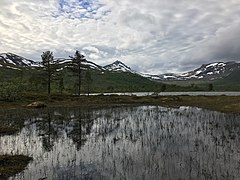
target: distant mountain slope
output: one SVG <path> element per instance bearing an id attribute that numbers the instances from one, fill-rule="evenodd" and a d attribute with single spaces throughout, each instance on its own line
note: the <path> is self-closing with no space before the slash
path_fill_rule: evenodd
<path id="1" fill-rule="evenodd" d="M 159 82 L 152 81 L 137 74 L 118 72 L 110 71 L 106 71 L 101 73 L 97 71 L 91 71 L 91 73 L 93 81 L 92 85 L 94 89 L 98 92 L 134 92 L 139 91 L 143 92 L 150 91 L 160 91 L 161 88 L 163 84 Z"/>
<path id="2" fill-rule="evenodd" d="M 201 67 L 194 70 L 186 73 L 178 74 L 171 73 L 159 75 L 148 75 L 148 77 L 154 79 L 154 80 L 167 81 L 178 81 L 197 80 L 214 80 L 223 78 L 235 71 L 240 70 L 240 63 L 237 63 L 233 61 L 229 62 L 216 62 L 207 64 L 203 64 Z"/>
<path id="3" fill-rule="evenodd" d="M 237 63 L 232 61 L 230 62 L 225 62 L 227 63 L 221 62 L 219 62 L 207 64 L 202 65 L 201 67 L 195 70 L 185 74 L 180 75 L 183 77 L 187 77 L 201 79 L 205 79 L 212 80 L 216 79 L 221 78 L 224 76 L 226 76 L 235 71 L 239 69 L 240 69 L 240 63 Z"/>
<path id="4" fill-rule="evenodd" d="M 227 76 L 223 78 L 216 81 L 216 84 L 231 84 L 240 85 L 240 69 L 238 70 L 233 72 Z"/>
<path id="5" fill-rule="evenodd" d="M 225 91 L 223 90 L 235 91 L 239 91 L 240 89 L 240 70 L 239 70 L 232 72 L 232 73 L 225 77 L 217 80 L 213 82 L 215 89 L 219 89 Z"/>
<path id="6" fill-rule="evenodd" d="M 23 57 L 10 53 L 3 53 L 1 54 L 0 55 L 0 67 L 5 67 L 14 69 L 22 67 L 38 67 L 42 66 L 39 64 L 41 63 L 35 62 L 32 60 L 27 59 Z"/>

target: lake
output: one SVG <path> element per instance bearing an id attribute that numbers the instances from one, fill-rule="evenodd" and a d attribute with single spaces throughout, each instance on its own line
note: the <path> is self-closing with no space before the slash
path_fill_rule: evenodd
<path id="1" fill-rule="evenodd" d="M 6 125 L 13 124 L 20 129 L 18 133 L 14 135 L 0 137 L 0 154 L 23 154 L 33 157 L 33 160 L 23 172 L 9 179 L 46 179 L 53 180 L 58 179 L 62 180 L 87 179 L 131 179 L 135 180 L 144 179 L 178 179 L 216 179 L 220 180 L 233 179 L 240 179 L 240 114 L 226 114 L 198 108 L 187 107 L 173 108 L 168 108 L 156 106 L 126 106 L 124 107 L 90 108 L 55 108 L 35 110 L 1 110 L 0 115 L 1 123 Z"/>
<path id="2" fill-rule="evenodd" d="M 223 96 L 221 95 L 228 96 L 240 96 L 240 92 L 217 92 L 213 91 L 209 92 L 197 91 L 199 92 L 161 92 L 157 94 L 160 96 L 178 96 L 182 95 L 197 96 Z M 156 93 L 152 92 L 131 92 L 127 93 L 93 93 L 89 95 L 120 95 L 137 96 L 143 96 L 156 95 Z M 83 94 L 86 95 L 88 94 Z"/>

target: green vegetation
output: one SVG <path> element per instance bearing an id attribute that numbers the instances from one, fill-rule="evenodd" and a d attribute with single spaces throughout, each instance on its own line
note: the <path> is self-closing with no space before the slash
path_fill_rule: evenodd
<path id="1" fill-rule="evenodd" d="M 16 79 L 12 79 L 14 80 L 8 82 L 4 82 L 4 81 L 0 83 L 0 100 L 11 101 L 15 101 L 21 99 L 21 98 L 25 84 L 26 83 L 21 80 L 17 78 Z"/>
<path id="2" fill-rule="evenodd" d="M 153 81 L 136 74 L 125 72 L 114 72 L 97 69 L 91 69 L 91 67 L 83 62 L 87 62 L 84 56 L 77 51 L 71 59 L 67 62 L 62 62 L 54 59 L 53 53 L 50 51 L 46 51 L 41 55 L 43 67 L 33 68 L 20 67 L 16 69 L 12 69 L 4 67 L 1 67 L 0 78 L 0 101 L 4 102 L 15 101 L 20 101 L 25 99 L 25 96 L 33 95 L 37 96 L 54 95 L 79 95 L 83 93 L 87 94 L 96 92 L 100 93 L 109 92 L 155 92 L 157 93 L 165 91 L 201 91 L 205 89 L 197 86 L 181 86 L 174 84 L 165 84 L 157 81 Z"/>
<path id="3" fill-rule="evenodd" d="M 208 86 L 208 90 L 211 91 L 213 91 L 213 84 L 209 84 Z"/>
<path id="4" fill-rule="evenodd" d="M 120 92 L 155 92 L 157 93 L 165 91 L 210 91 L 239 90 L 240 88 L 238 73 L 232 74 L 225 79 L 230 79 L 228 80 L 223 79 L 220 81 L 212 82 L 173 82 L 167 84 L 155 81 L 152 81 L 139 75 L 125 72 L 115 72 L 95 70 L 88 68 L 81 69 L 81 81 L 80 92 L 86 94 L 99 92 L 97 93 L 112 92 L 110 93 Z M 30 97 L 36 98 L 40 97 L 41 102 L 46 100 L 48 85 L 48 79 L 46 73 L 42 68 L 34 69 L 26 69 L 16 70 L 4 68 L 1 68 L 0 77 L 0 102 L 23 102 Z M 64 98 L 65 96 L 78 95 L 79 91 L 79 76 L 69 68 L 62 69 L 58 67 L 62 71 L 55 71 L 51 80 L 51 92 L 52 96 L 60 95 Z M 232 78 L 234 83 L 230 83 Z"/>
<path id="5" fill-rule="evenodd" d="M 194 90 L 190 87 L 182 87 L 175 85 L 164 85 L 163 83 L 152 81 L 139 75 L 130 73 L 118 72 L 113 72 L 96 70 L 90 69 L 83 69 L 81 72 L 81 93 L 93 93 L 97 92 L 101 93 L 106 92 L 150 92 L 173 91 L 183 91 Z M 33 95 L 36 96 L 46 96 L 49 92 L 49 79 L 46 72 L 42 69 L 27 69 L 17 70 L 7 69 L 1 68 L 4 70 L 0 72 L 0 101 L 20 101 L 25 99 L 25 96 Z M 71 95 L 79 93 L 79 79 L 71 69 L 67 68 L 56 72 L 52 75 L 51 80 L 50 91 L 51 95 Z"/>
<path id="6" fill-rule="evenodd" d="M 87 88 L 87 93 L 89 97 L 90 89 L 90 88 L 92 84 L 93 80 L 90 72 L 89 71 L 88 69 L 85 76 L 86 82 L 85 80 Z"/>
<path id="7" fill-rule="evenodd" d="M 75 51 L 77 52 L 73 55 L 75 56 L 70 58 L 72 58 L 72 67 L 70 68 L 73 72 L 73 73 L 77 74 L 77 82 L 76 84 L 78 88 L 76 89 L 78 89 L 77 93 L 79 97 L 81 93 L 82 77 L 82 63 L 87 60 L 85 58 L 81 53 L 80 55 L 79 51 Z"/>
<path id="8" fill-rule="evenodd" d="M 214 87 L 218 88 L 217 89 L 217 90 L 234 91 L 240 91 L 240 71 L 236 71 L 232 73 L 226 77 L 222 79 L 218 80 L 214 82 Z"/>
<path id="9" fill-rule="evenodd" d="M 0 179 L 7 179 L 7 178 L 15 175 L 19 173 L 25 169 L 28 164 L 32 159 L 33 158 L 21 155 L 13 155 L 15 156 L 7 155 L 0 155 Z"/>
<path id="10" fill-rule="evenodd" d="M 185 81 L 165 82 L 153 81 L 141 76 L 140 75 L 126 72 L 114 72 L 94 69 L 82 62 L 87 62 L 84 56 L 77 51 L 68 63 L 65 62 L 61 63 L 53 59 L 53 53 L 50 51 L 46 51 L 41 55 L 43 67 L 35 68 L 28 68 L 10 69 L 5 67 L 1 67 L 0 76 L 0 103 L 9 102 L 23 102 L 31 96 L 36 98 L 43 97 L 39 99 L 45 101 L 46 96 L 60 95 L 64 98 L 66 96 L 85 94 L 94 93 L 101 93 L 108 92 L 112 93 L 119 92 L 155 92 L 155 94 L 166 91 L 240 91 L 240 71 L 234 72 L 227 77 L 223 79 L 215 81 Z"/>

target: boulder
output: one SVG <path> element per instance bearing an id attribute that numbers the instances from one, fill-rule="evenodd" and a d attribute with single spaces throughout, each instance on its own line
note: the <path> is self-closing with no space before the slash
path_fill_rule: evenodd
<path id="1" fill-rule="evenodd" d="M 36 101 L 37 102 L 33 102 L 27 105 L 27 107 L 34 108 L 42 108 L 46 107 L 46 104 L 44 102 Z"/>

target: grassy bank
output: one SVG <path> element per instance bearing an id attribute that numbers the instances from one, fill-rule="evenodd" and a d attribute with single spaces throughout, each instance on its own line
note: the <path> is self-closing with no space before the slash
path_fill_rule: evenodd
<path id="1" fill-rule="evenodd" d="M 236 96 L 146 96 L 142 97 L 134 96 L 125 96 L 111 95 L 107 96 L 99 95 L 97 96 L 83 96 L 79 97 L 69 96 L 52 96 L 50 100 L 46 96 L 38 97 L 27 97 L 24 101 L 14 102 L 0 102 L 0 106 L 5 109 L 14 108 L 26 107 L 26 105 L 34 101 L 41 101 L 45 102 L 48 107 L 52 107 L 65 106 L 69 107 L 72 106 L 100 106 L 132 104 L 135 105 L 154 105 L 175 107 L 180 106 L 192 106 L 214 110 L 224 112 L 240 112 L 240 97 Z"/>

